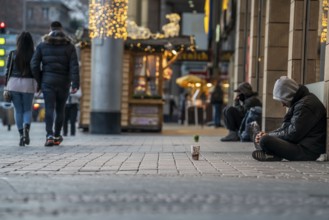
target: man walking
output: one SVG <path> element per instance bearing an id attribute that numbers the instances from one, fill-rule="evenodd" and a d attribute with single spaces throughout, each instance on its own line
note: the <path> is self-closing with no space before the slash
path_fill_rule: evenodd
<path id="1" fill-rule="evenodd" d="M 41 86 L 45 102 L 45 108 L 46 114 L 45 118 L 46 124 L 46 141 L 45 146 L 59 145 L 63 140 L 62 136 L 60 135 L 63 124 L 64 118 L 65 104 L 70 92 L 70 88 L 72 86 L 71 93 L 76 93 L 79 88 L 79 66 L 76 51 L 74 45 L 71 43 L 69 38 L 63 33 L 63 29 L 61 23 L 57 21 L 53 21 L 50 26 L 51 32 L 43 37 L 43 41 L 38 45 L 31 61 L 31 68 L 34 76 Z M 55 127 L 53 125 L 55 120 Z"/>
<path id="2" fill-rule="evenodd" d="M 222 127 L 221 120 L 221 116 L 223 101 L 223 91 L 221 87 L 221 82 L 219 81 L 217 81 L 213 91 L 211 94 L 211 104 L 213 105 L 214 113 L 214 124 L 216 128 L 218 127 Z"/>

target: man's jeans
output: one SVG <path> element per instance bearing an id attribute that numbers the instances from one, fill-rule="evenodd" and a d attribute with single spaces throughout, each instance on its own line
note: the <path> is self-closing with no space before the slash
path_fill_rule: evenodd
<path id="1" fill-rule="evenodd" d="M 34 94 L 32 93 L 27 93 L 17 92 L 11 91 L 13 106 L 14 104 L 15 114 L 15 119 L 16 125 L 18 129 L 19 130 L 23 129 L 23 125 L 27 124 L 31 124 L 32 116 L 32 105 Z"/>
<path id="2" fill-rule="evenodd" d="M 46 84 L 42 84 L 42 90 L 45 102 L 45 115 L 46 127 L 47 137 L 49 136 L 53 136 L 57 137 L 60 135 L 63 124 L 64 118 L 65 104 L 67 100 L 69 93 L 69 88 L 55 87 Z M 54 113 L 55 115 L 55 133 L 53 129 L 54 119 Z"/>

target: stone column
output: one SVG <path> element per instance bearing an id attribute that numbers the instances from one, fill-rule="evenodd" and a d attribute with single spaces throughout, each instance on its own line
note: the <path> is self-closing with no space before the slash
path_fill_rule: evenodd
<path id="1" fill-rule="evenodd" d="M 249 74 L 249 78 L 246 80 L 250 82 L 256 92 L 257 91 L 261 96 L 263 89 L 263 81 L 264 59 L 264 44 L 265 22 L 265 13 L 266 5 L 264 0 L 251 0 L 250 33 L 250 38 L 249 65 L 248 70 Z"/>
<path id="2" fill-rule="evenodd" d="M 290 1 L 284 0 L 266 0 L 266 5 L 265 37 L 264 66 L 264 71 L 263 92 L 262 96 L 263 108 L 263 113 L 262 128 L 268 131 L 277 128 L 282 122 L 282 118 L 285 113 L 285 108 L 281 107 L 281 103 L 273 100 L 273 87 L 275 82 L 280 76 L 285 75 L 287 71 L 288 57 L 289 21 L 290 7 Z"/>
<path id="3" fill-rule="evenodd" d="M 117 134 L 121 132 L 121 89 L 122 81 L 121 76 L 122 72 L 123 42 L 121 39 L 106 38 L 102 39 L 92 39 L 92 66 L 91 101 L 90 132 L 94 134 Z"/>
<path id="4" fill-rule="evenodd" d="M 235 43 L 234 66 L 234 75 L 230 82 L 232 90 L 236 88 L 238 84 L 247 80 L 246 74 L 247 70 L 246 68 L 247 56 L 247 51 L 248 47 L 247 47 L 249 31 L 249 22 L 248 22 L 250 15 L 249 16 L 250 4 L 250 0 L 245 0 L 243 1 L 237 1 L 237 5 L 236 28 L 236 39 Z"/>
<path id="5" fill-rule="evenodd" d="M 121 97 L 123 51 L 124 47 L 123 40 L 126 36 L 126 30 L 125 23 L 127 16 L 127 5 L 125 0 L 92 0 L 90 6 L 89 25 L 92 42 L 91 71 L 92 75 L 91 80 L 91 103 L 90 126 L 90 132 L 94 134 L 119 134 L 121 131 Z"/>
<path id="6" fill-rule="evenodd" d="M 288 76 L 292 78 L 301 84 L 307 84 L 311 83 L 318 82 L 320 78 L 319 72 L 316 65 L 317 61 L 318 39 L 319 4 L 318 0 L 292 0 L 290 8 L 290 15 L 289 38 L 288 68 Z"/>
<path id="7" fill-rule="evenodd" d="M 324 92 L 324 100 L 325 106 L 327 110 L 327 135 L 326 148 L 327 160 L 329 160 L 329 143 L 328 139 L 329 135 L 328 136 L 329 130 L 329 91 L 329 33 L 327 32 L 326 46 L 325 63 L 324 82 L 325 91 Z M 329 21 L 327 24 L 327 30 L 329 30 Z M 329 12 L 328 15 L 327 17 L 329 17 Z"/>

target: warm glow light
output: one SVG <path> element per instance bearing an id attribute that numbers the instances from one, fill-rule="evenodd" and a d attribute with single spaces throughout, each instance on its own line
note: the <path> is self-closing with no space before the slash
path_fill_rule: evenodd
<path id="1" fill-rule="evenodd" d="M 322 31 L 321 29 L 321 34 L 320 39 L 321 43 L 325 43 L 327 40 L 327 32 L 328 16 L 328 9 L 329 5 L 328 4 L 328 0 L 323 0 L 322 5 L 322 9 L 321 24 L 322 28 L 321 26 Z"/>
<path id="2" fill-rule="evenodd" d="M 207 83 L 207 87 L 209 88 L 212 87 L 212 83 Z"/>
<path id="3" fill-rule="evenodd" d="M 177 55 L 177 51 L 176 50 L 172 50 L 172 54 L 175 55 Z"/>
<path id="4" fill-rule="evenodd" d="M 205 0 L 204 11 L 205 9 L 204 24 L 204 29 L 206 34 L 208 34 L 209 30 L 210 13 L 210 0 Z"/>
<path id="5" fill-rule="evenodd" d="M 33 106 L 34 111 L 35 110 L 39 109 L 40 105 L 39 103 L 34 103 Z"/>
<path id="6" fill-rule="evenodd" d="M 201 83 L 195 83 L 195 85 L 197 88 L 201 87 Z"/>
<path id="7" fill-rule="evenodd" d="M 90 0 L 89 9 L 89 26 L 90 34 L 89 32 L 91 38 L 96 38 L 113 37 L 116 39 L 126 39 L 127 37 L 126 25 L 128 5 L 128 0 Z"/>
<path id="8" fill-rule="evenodd" d="M 6 39 L 2 37 L 0 37 L 0 45 L 4 45 L 6 43 Z"/>

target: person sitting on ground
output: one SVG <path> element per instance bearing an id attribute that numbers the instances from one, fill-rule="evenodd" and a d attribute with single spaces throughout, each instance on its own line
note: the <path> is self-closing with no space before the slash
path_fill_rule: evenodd
<path id="1" fill-rule="evenodd" d="M 222 141 L 239 141 L 240 139 L 238 133 L 241 123 L 247 112 L 251 108 L 257 106 L 262 106 L 261 101 L 257 97 L 258 93 L 253 91 L 251 86 L 248 82 L 240 83 L 238 87 L 234 92 L 237 92 L 237 95 L 234 101 L 234 106 L 228 106 L 223 109 L 223 114 L 224 122 L 226 127 L 229 131 L 228 135 L 220 139 Z"/>
<path id="2" fill-rule="evenodd" d="M 303 85 L 299 85 L 293 80 L 285 76 L 281 76 L 275 83 L 273 91 L 273 99 L 281 102 L 283 106 L 288 108 L 281 127 L 271 132 L 267 133 L 263 131 L 259 132 L 255 137 L 255 147 L 258 149 L 252 153 L 252 157 L 256 160 L 261 161 L 280 161 L 284 159 L 292 161 L 315 161 L 321 154 L 325 152 L 326 136 L 326 110 L 322 102 Z"/>

